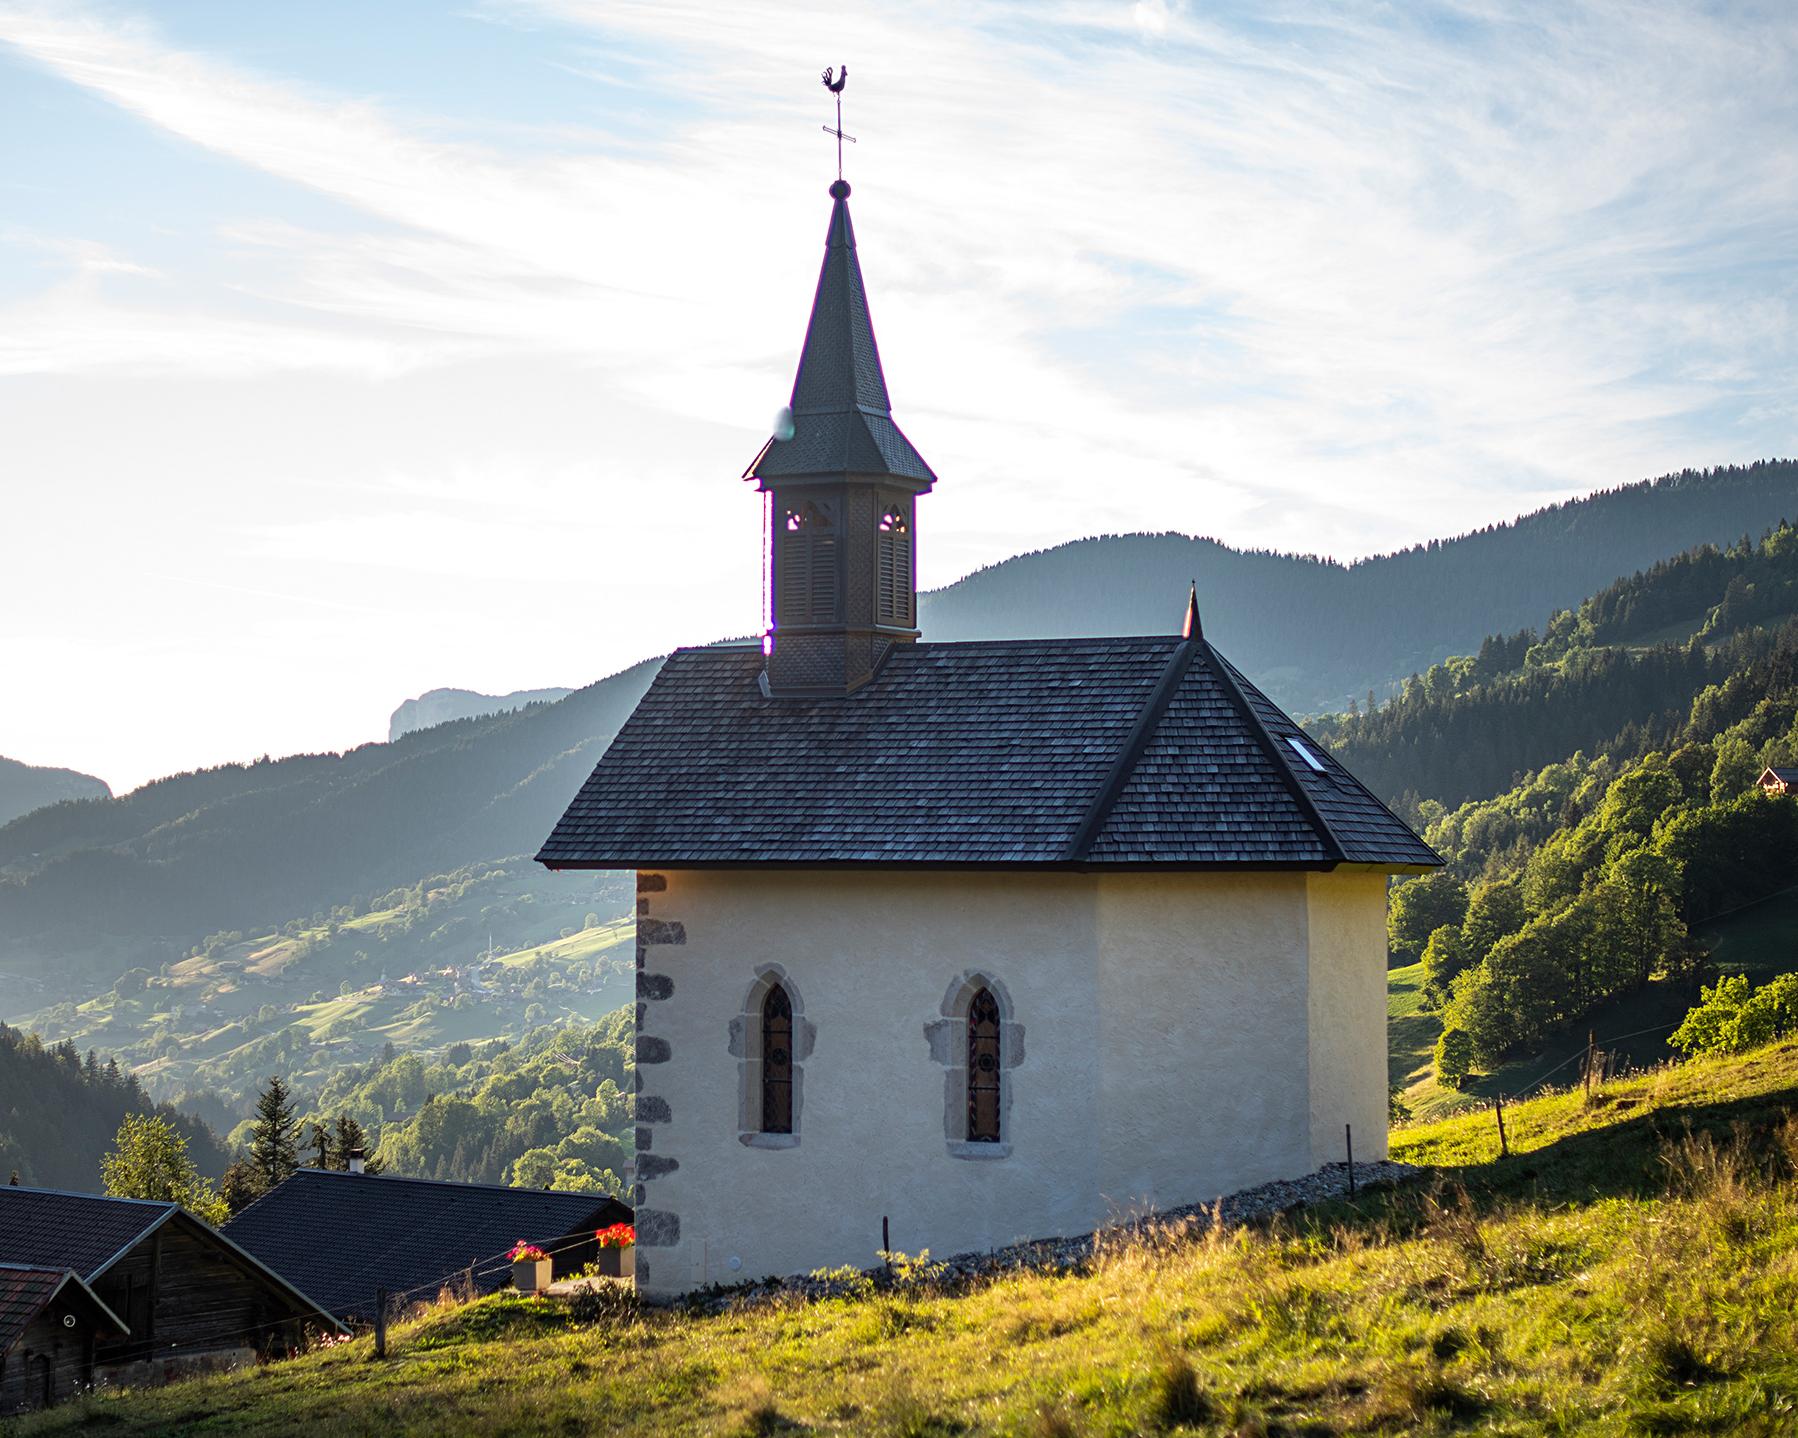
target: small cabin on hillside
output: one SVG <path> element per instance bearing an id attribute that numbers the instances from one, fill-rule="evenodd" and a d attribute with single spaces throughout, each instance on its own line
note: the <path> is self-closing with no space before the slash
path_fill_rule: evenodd
<path id="1" fill-rule="evenodd" d="M 97 1345 L 102 1341 L 121 1341 L 129 1335 L 125 1325 L 74 1271 L 67 1269 L 0 1263 L 0 1416 L 53 1405 L 94 1385 Z"/>
<path id="2" fill-rule="evenodd" d="M 312 1331 L 342 1331 L 342 1325 L 310 1298 L 221 1233 L 174 1204 L 70 1192 L 9 1186 L 0 1188 L 0 1263 L 73 1271 L 126 1330 L 122 1335 L 108 1328 L 96 1330 L 91 1372 L 98 1381 L 147 1384 L 299 1351 Z"/>
<path id="3" fill-rule="evenodd" d="M 529 1189 L 302 1168 L 231 1220 L 225 1230 L 236 1243 L 316 1298 L 333 1316 L 348 1321 L 373 1321 L 377 1291 L 385 1290 L 393 1303 L 429 1299 L 443 1286 L 464 1287 L 472 1268 L 474 1292 L 488 1293 L 504 1285 L 512 1271 L 504 1253 L 521 1240 L 550 1251 L 556 1278 L 575 1273 L 597 1259 L 596 1230 L 633 1219 L 630 1208 L 602 1194 Z"/>
<path id="4" fill-rule="evenodd" d="M 1764 792 L 1775 795 L 1784 795 L 1798 787 L 1798 767 L 1767 767 L 1757 781 L 1758 785 Z"/>

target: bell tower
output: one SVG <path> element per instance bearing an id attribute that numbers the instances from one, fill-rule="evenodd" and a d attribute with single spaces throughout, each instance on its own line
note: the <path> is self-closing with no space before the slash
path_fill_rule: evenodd
<path id="1" fill-rule="evenodd" d="M 851 693 L 871 678 L 893 644 L 916 641 L 916 498 L 933 487 L 936 476 L 893 421 L 869 312 L 848 205 L 850 186 L 840 178 L 829 187 L 833 203 L 824 258 L 788 411 L 744 475 L 768 495 L 766 546 L 771 623 L 764 640 L 768 689 L 775 695 L 831 696 Z"/>

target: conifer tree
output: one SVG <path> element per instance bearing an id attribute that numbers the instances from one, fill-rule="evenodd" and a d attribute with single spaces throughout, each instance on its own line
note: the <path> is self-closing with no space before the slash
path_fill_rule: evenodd
<path id="1" fill-rule="evenodd" d="M 355 1150 L 362 1150 L 365 1155 L 364 1172 L 370 1174 L 381 1173 L 382 1165 L 380 1160 L 367 1153 L 369 1144 L 366 1133 L 358 1121 L 346 1114 L 340 1114 L 337 1120 L 333 1142 L 334 1150 L 334 1168 L 347 1169 L 351 1153 Z"/>
<path id="2" fill-rule="evenodd" d="M 292 1174 L 299 1167 L 297 1147 L 299 1125 L 289 1090 L 278 1075 L 271 1075 L 266 1088 L 259 1093 L 249 1152 L 249 1162 L 265 1192 Z"/>

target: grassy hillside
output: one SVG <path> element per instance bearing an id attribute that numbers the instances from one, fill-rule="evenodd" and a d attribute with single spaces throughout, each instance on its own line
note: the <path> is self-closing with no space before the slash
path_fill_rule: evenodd
<path id="1" fill-rule="evenodd" d="M 634 955 L 627 886 L 601 874 L 541 895 L 527 859 L 440 874 L 359 904 L 266 930 L 218 932 L 154 972 L 136 968 L 96 996 L 28 1011 L 24 1022 L 47 1039 L 101 1050 L 131 1065 L 150 1093 L 197 1109 L 224 1134 L 247 1113 L 256 1088 L 277 1071 L 305 1095 L 316 1092 L 342 1069 L 368 1063 L 390 1049 L 418 1051 L 495 1037 L 517 1038 L 545 1024 L 594 1021 L 631 998 Z"/>
<path id="2" fill-rule="evenodd" d="M 1389 1082 L 1402 1086 L 1402 1099 L 1418 1119 L 1429 1120 L 1490 1105 L 1494 1096 L 1528 1094 L 1545 1084 L 1564 1087 L 1577 1077 L 1589 1030 L 1598 1048 L 1612 1055 L 1612 1071 L 1648 1069 L 1667 1061 L 1671 1054 L 1666 1041 L 1698 998 L 1695 986 L 1661 979 L 1596 1009 L 1590 1016 L 1540 1052 L 1513 1059 L 1490 1072 L 1475 1075 L 1463 1091 L 1445 1089 L 1434 1080 L 1431 1054 L 1442 1027 L 1442 1014 L 1424 1007 L 1422 963 L 1389 970 L 1388 1038 Z M 1719 974 L 1747 974 L 1757 985 L 1776 975 L 1798 971 L 1798 890 L 1789 890 L 1697 926 L 1696 936 L 1707 946 Z"/>
<path id="3" fill-rule="evenodd" d="M 1784 1045 L 1729 1062 L 1699 1062 L 1610 1086 L 1590 1104 L 1564 1094 L 1518 1106 L 1509 1116 L 1513 1157 L 1496 1162 L 1489 1119 L 1457 1118 L 1406 1133 L 1395 1156 L 1439 1166 L 1441 1181 L 1314 1210 L 1261 1229 L 1209 1235 L 1170 1227 L 1108 1240 L 1086 1273 L 1025 1274 L 979 1283 L 959 1295 L 922 1284 L 813 1303 L 770 1304 L 715 1316 L 668 1314 L 582 1326 L 554 1303 L 503 1296 L 461 1308 L 437 1307 L 396 1328 L 391 1356 L 375 1362 L 367 1338 L 283 1364 L 146 1393 L 97 1398 L 15 1424 L 16 1434 L 278 1434 L 310 1427 L 342 1434 L 656 1434 L 1117 1435 L 1170 1432 L 1231 1434 L 1488 1431 L 1510 1433 L 1789 1433 L 1798 1407 L 1798 1195 L 1791 1181 L 1798 1163 L 1798 1046 Z"/>

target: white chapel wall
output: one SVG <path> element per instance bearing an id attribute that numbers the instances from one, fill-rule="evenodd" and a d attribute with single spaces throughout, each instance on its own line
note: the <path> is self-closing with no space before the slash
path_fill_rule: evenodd
<path id="1" fill-rule="evenodd" d="M 1339 1157 L 1325 1146 L 1330 1127 L 1350 1120 L 1384 1151 L 1384 997 L 1384 879 L 1282 873 L 1041 874 L 672 870 L 644 882 L 666 886 L 642 894 L 639 1057 L 640 1285 L 651 1293 L 874 1260 L 885 1214 L 895 1249 L 945 1253 L 1085 1230 L 1134 1208 L 1198 1202 Z M 744 1045 L 730 1027 L 772 966 L 788 981 L 805 1033 L 796 1142 L 766 1144 L 745 1136 Z M 1008 1004 L 1004 1144 L 952 1144 L 955 1035 L 944 1045 L 944 1007 L 971 973 L 990 976 Z"/>
<path id="2" fill-rule="evenodd" d="M 1346 1159 L 1345 1125 L 1352 1125 L 1356 1162 L 1383 1159 L 1387 1153 L 1387 996 L 1386 873 L 1345 869 L 1307 876 L 1311 966 L 1309 993 L 1310 1109 L 1313 1168 Z"/>
<path id="3" fill-rule="evenodd" d="M 679 923 L 681 941 L 644 947 L 649 989 L 668 996 L 644 1003 L 638 1080 L 655 1122 L 639 1124 L 650 1145 L 639 1157 L 646 1210 L 676 1217 L 680 1239 L 672 1248 L 643 1245 L 638 1252 L 640 1285 L 652 1293 L 839 1264 L 872 1265 L 886 1214 L 895 1249 L 943 1253 L 1090 1228 L 1103 1216 L 1095 1176 L 1098 1063 L 1092 879 L 1069 875 L 1008 878 L 951 874 L 689 871 L 666 873 L 666 889 L 643 896 L 656 923 Z M 952 985 L 970 970 L 988 970 L 1009 995 L 1022 1036 L 1023 1060 L 1008 1070 L 1007 1154 L 1003 1159 L 951 1158 L 945 1131 L 945 1070 L 927 1036 Z M 741 1141 L 740 1058 L 731 1051 L 729 1028 L 760 968 L 774 963 L 789 976 L 815 1033 L 804 1064 L 797 1144 L 763 1148 Z"/>
<path id="4" fill-rule="evenodd" d="M 1262 1181 L 1308 1172 L 1305 877 L 1294 872 L 1106 874 L 1100 881 L 1100 980 L 1104 1058 L 1100 1127 L 1107 1198 L 1117 1210 L 1203 1202 Z"/>

